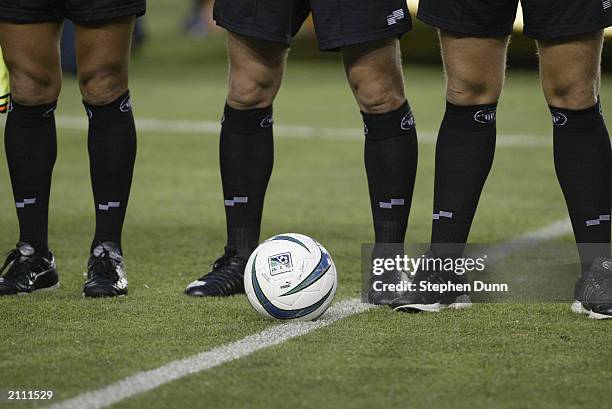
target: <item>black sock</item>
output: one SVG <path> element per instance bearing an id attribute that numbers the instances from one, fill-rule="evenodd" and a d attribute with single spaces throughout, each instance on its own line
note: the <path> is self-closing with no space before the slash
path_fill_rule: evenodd
<path id="1" fill-rule="evenodd" d="M 225 107 L 220 140 L 220 159 L 223 190 L 227 224 L 227 246 L 236 250 L 240 253 L 250 252 L 258 245 L 265 193 L 272 172 L 274 151 L 273 146 L 273 130 L 272 107 L 266 108 L 246 110 L 238 110 L 226 105 Z"/>
<path id="2" fill-rule="evenodd" d="M 610 248 L 611 230 L 610 219 L 612 179 L 611 158 L 611 144 L 599 103 L 590 108 L 578 111 L 550 107 L 553 116 L 554 132 L 554 153 L 556 173 L 566 201 L 581 259 L 583 269 L 587 269 L 595 257 L 610 257 Z"/>
<path id="3" fill-rule="evenodd" d="M 417 135 L 414 118 L 407 101 L 402 106 L 392 112 L 381 114 L 372 114 L 362 113 L 365 127 L 365 164 L 372 210 L 376 243 L 404 243 L 415 181 L 418 157 Z"/>
<path id="4" fill-rule="evenodd" d="M 50 188 L 53 169 L 57 154 L 57 145 L 54 113 L 56 102 L 48 104 L 30 107 L 11 101 L 9 105 L 7 121 L 5 127 L 5 147 L 19 222 L 20 234 L 20 241 L 30 244 L 39 252 L 45 254 L 49 253 L 48 244 L 48 215 Z"/>
<path id="5" fill-rule="evenodd" d="M 490 171 L 493 162 L 496 139 L 496 104 L 471 106 L 456 106 L 447 101 L 446 112 L 440 128 L 436 148 L 433 221 L 432 230 L 432 248 L 439 256 L 450 255 L 459 256 L 463 252 L 483 187 Z M 450 247 L 443 244 L 451 243 Z"/>
<path id="6" fill-rule="evenodd" d="M 88 145 L 90 161 L 90 171 L 95 204 L 96 220 L 96 230 L 92 245 L 92 249 L 99 244 L 106 241 L 114 242 L 121 247 L 121 235 L 130 193 L 137 146 L 136 133 L 130 98 L 128 91 L 113 102 L 102 106 L 95 106 L 84 102 L 89 121 Z"/>

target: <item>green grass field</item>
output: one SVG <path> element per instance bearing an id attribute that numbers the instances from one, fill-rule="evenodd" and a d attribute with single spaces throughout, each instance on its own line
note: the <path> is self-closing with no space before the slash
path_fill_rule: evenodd
<path id="1" fill-rule="evenodd" d="M 228 343 L 277 324 L 257 316 L 243 296 L 227 299 L 191 299 L 181 294 L 185 284 L 205 273 L 224 246 L 224 215 L 218 165 L 217 134 L 140 131 L 138 161 L 124 240 L 131 295 L 123 299 L 85 300 L 81 293 L 94 216 L 89 178 L 85 131 L 62 126 L 66 117 L 85 117 L 74 79 L 65 81 L 58 111 L 59 155 L 52 189 L 50 239 L 60 270 L 61 288 L 53 292 L 0 300 L 0 389 L 54 389 L 57 402 L 163 364 Z M 566 304 L 531 304 L 527 305 L 478 305 L 468 311 L 426 315 L 393 314 L 386 308 L 372 309 L 282 344 L 120 402 L 118 408 L 173 408 L 194 406 L 212 408 L 341 407 L 568 408 L 609 407 L 612 360 L 609 322 L 596 322 L 571 314 Z M 340 279 L 337 301 L 360 296 L 360 245 L 373 239 L 362 156 L 363 144 L 357 132 L 355 139 L 277 137 L 276 161 L 265 209 L 263 237 L 290 231 L 307 234 L 322 242 L 334 256 Z M 550 117 L 534 72 L 510 72 L 499 112 L 499 133 L 541 137 L 542 145 L 499 147 L 471 235 L 472 242 L 501 242 L 567 217 L 552 163 Z M 131 86 L 136 117 L 166 120 L 218 121 L 224 103 L 226 69 L 222 39 L 199 41 L 182 38 L 177 31 L 181 11 L 169 0 L 151 2 L 148 22 L 150 41 L 133 62 Z M 284 85 L 276 104 L 276 124 L 332 128 L 361 128 L 360 116 L 344 78 L 339 61 L 290 61 Z M 444 111 L 443 77 L 440 68 L 406 65 L 407 88 L 421 134 L 434 134 Z M 428 136 L 420 146 L 419 173 L 409 231 L 410 242 L 427 242 L 431 225 L 434 144 Z M 17 225 L 5 158 L 0 159 L 0 249 L 10 250 L 17 240 Z M 606 76 L 601 94 L 604 107 L 612 107 L 611 76 Z M 335 201 L 347 205 L 329 207 Z M 0 400 L 0 408 L 12 406 Z"/>

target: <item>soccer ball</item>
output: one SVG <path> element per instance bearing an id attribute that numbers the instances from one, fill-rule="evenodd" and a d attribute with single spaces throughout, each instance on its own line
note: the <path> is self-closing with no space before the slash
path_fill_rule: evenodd
<path id="1" fill-rule="evenodd" d="M 288 233 L 275 236 L 260 244 L 251 255 L 245 268 L 244 281 L 245 290 L 249 301 L 255 310 L 266 317 L 282 320 L 315 320 L 327 310 L 334 298 L 337 287 L 337 275 L 334 263 L 326 249 L 313 239 L 301 234 Z"/>

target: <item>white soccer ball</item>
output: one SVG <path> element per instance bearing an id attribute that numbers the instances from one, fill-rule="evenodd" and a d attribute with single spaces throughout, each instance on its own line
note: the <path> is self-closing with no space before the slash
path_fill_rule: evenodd
<path id="1" fill-rule="evenodd" d="M 331 304 L 337 290 L 337 275 L 334 263 L 328 252 L 323 246 L 313 239 L 301 234 L 288 233 L 275 236 L 260 244 L 251 255 L 246 265 L 244 277 L 245 290 L 249 301 L 255 310 L 266 317 L 282 320 L 314 320 L 321 316 Z"/>

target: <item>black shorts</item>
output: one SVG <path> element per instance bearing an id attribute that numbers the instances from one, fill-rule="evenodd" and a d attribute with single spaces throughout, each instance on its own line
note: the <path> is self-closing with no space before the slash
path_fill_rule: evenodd
<path id="1" fill-rule="evenodd" d="M 320 50 L 336 50 L 342 47 L 392 37 L 398 37 L 411 30 L 412 25 L 410 15 L 406 5 L 406 0 L 215 0 L 214 17 L 217 24 L 234 33 L 289 45 L 292 38 L 312 11 Z"/>
<path id="2" fill-rule="evenodd" d="M 524 32 L 526 36 L 537 40 L 555 39 L 598 31 L 612 25 L 612 0 L 521 0 L 524 17 Z M 487 37 L 491 36 L 505 36 L 511 34 L 519 0 L 421 0 L 417 17 L 424 22 L 435 27 L 448 31 L 464 34 Z"/>
<path id="3" fill-rule="evenodd" d="M 140 16 L 145 13 L 146 5 L 146 0 L 0 0 L 0 20 L 21 23 L 52 21 L 61 20 L 67 18 L 76 22 L 94 22 L 129 16 Z"/>

